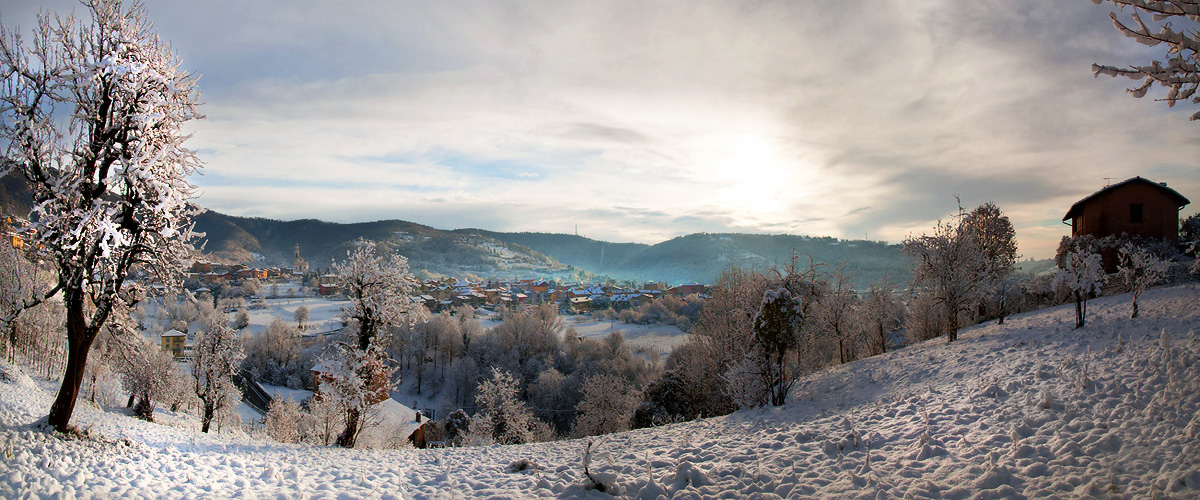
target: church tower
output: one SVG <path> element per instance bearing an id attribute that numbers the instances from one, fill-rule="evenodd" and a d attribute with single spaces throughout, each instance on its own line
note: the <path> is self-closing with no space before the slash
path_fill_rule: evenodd
<path id="1" fill-rule="evenodd" d="M 309 271 L 309 265 L 300 255 L 299 245 L 298 242 L 295 246 L 295 254 L 293 266 L 293 274 L 301 274 L 305 273 Z"/>

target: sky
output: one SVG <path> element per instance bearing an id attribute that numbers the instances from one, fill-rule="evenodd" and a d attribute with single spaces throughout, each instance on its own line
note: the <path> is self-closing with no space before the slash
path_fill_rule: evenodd
<path id="1" fill-rule="evenodd" d="M 527 1 L 279 2 L 146 0 L 147 12 L 186 69 L 198 73 L 205 119 L 194 124 L 190 144 L 206 165 L 195 181 L 203 207 L 234 215 L 353 222 L 398 218 L 435 227 L 573 233 L 609 241 L 655 243 L 694 232 L 788 233 L 895 242 L 925 232 L 957 210 L 993 201 L 1012 219 L 1023 257 L 1048 258 L 1069 229 L 1060 220 L 1072 203 L 1109 184 L 1138 175 L 1169 185 L 1194 201 L 1180 215 L 1193 214 L 1200 203 L 1200 122 L 1187 121 L 1197 108 L 1133 98 L 1124 91 L 1136 81 L 1092 76 L 1092 62 L 1124 66 L 1162 57 L 1162 48 L 1147 48 L 1113 30 L 1108 7 L 1083 0 L 676 1 Z M 0 23 L 28 31 L 39 10 L 83 13 L 75 1 L 12 2 L 0 0 Z"/>

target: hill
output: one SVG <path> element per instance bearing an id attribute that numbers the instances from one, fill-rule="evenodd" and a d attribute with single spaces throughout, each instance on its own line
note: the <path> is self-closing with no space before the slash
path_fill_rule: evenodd
<path id="1" fill-rule="evenodd" d="M 328 267 L 333 259 L 344 256 L 349 243 L 360 237 L 379 241 L 408 257 L 413 270 L 423 269 L 435 274 L 458 275 L 468 273 L 483 277 L 541 277 L 575 279 L 581 276 L 608 277 L 622 280 L 711 283 L 728 265 L 764 269 L 788 264 L 793 250 L 830 266 L 845 262 L 860 285 L 886 278 L 902 284 L 908 277 L 907 258 L 901 255 L 899 246 L 879 242 L 839 240 L 835 238 L 783 235 L 719 234 L 701 233 L 678 237 L 655 245 L 604 242 L 574 235 L 523 232 L 509 233 L 477 229 L 442 230 L 399 220 L 341 224 L 312 220 L 286 221 L 232 216 L 209 211 L 198 218 L 196 229 L 206 233 L 204 250 L 219 259 L 234 262 L 289 266 L 297 243 L 303 257 L 316 267 Z"/>
<path id="2" fill-rule="evenodd" d="M 991 324 L 964 329 L 958 342 L 935 340 L 822 371 L 800 380 L 784 406 L 592 438 L 525 445 L 419 450 L 346 450 L 271 442 L 236 431 L 202 434 L 194 417 L 159 410 L 160 425 L 134 420 L 121 408 L 103 409 L 80 403 L 74 421 L 95 437 L 83 441 L 51 437 L 37 424 L 53 399 L 55 384 L 31 379 L 13 367 L 0 365 L 0 435 L 7 457 L 0 471 L 0 497 L 51 496 L 108 498 L 260 497 L 499 498 L 778 498 L 1200 498 L 1200 326 L 1199 293 L 1192 285 L 1148 291 L 1142 298 L 1144 317 L 1130 321 L 1128 294 L 1094 300 L 1087 328 L 1071 330 L 1072 305 L 1012 316 L 1003 327 Z M 591 472 L 610 481 L 607 494 L 583 489 L 582 459 L 589 442 L 603 455 L 593 456 Z"/>

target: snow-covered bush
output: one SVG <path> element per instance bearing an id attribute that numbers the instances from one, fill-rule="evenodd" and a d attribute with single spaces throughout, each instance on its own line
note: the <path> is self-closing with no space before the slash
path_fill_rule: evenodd
<path id="1" fill-rule="evenodd" d="M 302 416 L 299 424 L 300 428 L 299 436 L 307 443 L 325 446 L 329 446 L 335 443 L 338 434 L 344 427 L 345 418 L 343 410 L 337 402 L 330 398 L 313 397 L 308 400 L 307 413 Z"/>
<path id="2" fill-rule="evenodd" d="M 125 389 L 130 395 L 130 404 L 137 400 L 134 410 L 135 416 L 153 422 L 154 402 L 169 399 L 181 392 L 189 392 L 187 388 L 182 391 L 177 390 L 177 378 L 180 373 L 170 353 L 144 341 L 136 340 L 128 344 L 129 348 L 123 357 L 124 362 L 119 369 L 122 374 Z"/>
<path id="3" fill-rule="evenodd" d="M 725 393 L 737 408 L 755 408 L 769 404 L 772 393 L 771 388 L 763 381 L 769 379 L 769 375 L 764 375 L 762 368 L 770 364 L 754 358 L 761 355 L 754 353 L 749 353 L 745 359 L 732 365 L 723 377 L 725 384 Z"/>

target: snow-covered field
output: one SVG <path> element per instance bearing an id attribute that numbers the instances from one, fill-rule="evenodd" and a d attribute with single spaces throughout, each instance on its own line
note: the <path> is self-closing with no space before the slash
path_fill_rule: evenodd
<path id="1" fill-rule="evenodd" d="M 580 337 L 603 338 L 615 331 L 620 331 L 624 336 L 626 342 L 635 353 L 643 354 L 652 349 L 664 356 L 669 353 L 673 348 L 686 342 L 689 335 L 676 326 L 659 323 L 645 325 L 639 324 L 630 324 L 605 320 L 594 320 L 585 316 L 572 316 L 564 315 L 562 318 L 566 326 L 573 328 Z M 482 325 L 486 328 L 493 327 L 501 322 L 494 318 L 481 319 Z"/>
<path id="2" fill-rule="evenodd" d="M 247 308 L 250 322 L 244 331 L 255 334 L 261 333 L 277 317 L 285 322 L 295 325 L 294 315 L 299 307 L 304 306 L 309 307 L 309 318 L 304 324 L 305 332 L 326 332 L 341 327 L 340 313 L 342 308 L 348 306 L 349 302 L 345 300 L 332 300 L 325 297 L 299 297 L 295 298 L 268 298 L 262 299 L 265 307 L 259 308 Z M 230 312 L 229 317 L 233 318 L 234 314 Z"/>
<path id="3" fill-rule="evenodd" d="M 1200 293 L 1194 285 L 1148 291 L 1143 298 L 1141 319 L 1130 320 L 1128 295 L 1093 300 L 1086 329 L 1073 330 L 1073 308 L 1069 305 L 1012 317 L 1002 328 L 992 324 L 965 329 L 958 342 L 933 341 L 828 370 L 799 381 L 789 405 L 593 439 L 604 456 L 594 456 L 593 471 L 616 477 L 608 494 L 581 488 L 584 441 L 438 450 L 345 450 L 270 443 L 238 433 L 200 435 L 193 420 L 173 415 L 165 425 L 147 423 L 80 404 L 73 422 L 104 438 L 80 443 L 35 430 L 53 396 L 52 384 L 32 381 L 8 367 L 0 396 L 0 498 L 164 498 L 248 497 L 253 498 L 530 498 L 535 497 L 728 498 L 1200 498 Z M 510 465 L 523 459 L 537 465 L 521 472 Z"/>

